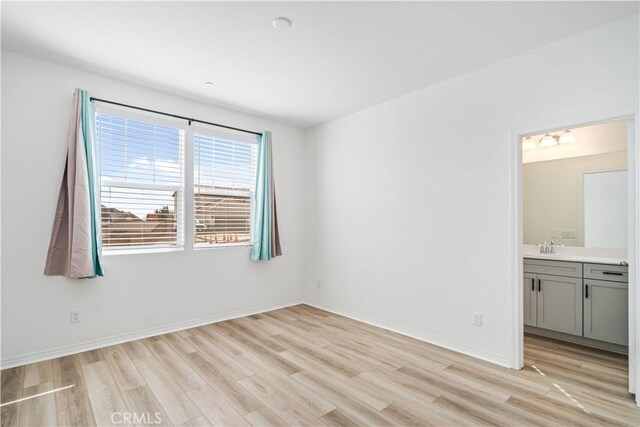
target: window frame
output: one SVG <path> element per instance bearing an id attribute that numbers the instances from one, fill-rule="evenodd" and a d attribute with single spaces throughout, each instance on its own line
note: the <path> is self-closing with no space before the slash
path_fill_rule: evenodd
<path id="1" fill-rule="evenodd" d="M 145 122 L 176 129 L 182 131 L 181 152 L 179 164 L 182 177 L 181 183 L 177 185 L 166 184 L 147 184 L 113 180 L 114 187 L 144 190 L 143 189 L 175 191 L 182 195 L 181 216 L 176 211 L 176 244 L 163 246 L 147 245 L 113 246 L 104 246 L 101 241 L 102 252 L 104 256 L 173 252 L 183 252 L 186 246 L 185 233 L 186 199 L 185 183 L 187 172 L 185 160 L 187 156 L 188 145 L 189 125 L 182 120 L 165 117 L 142 111 L 135 111 L 129 108 L 96 103 L 94 111 L 96 120 L 102 114 L 122 119 Z M 102 200 L 102 177 L 98 169 L 98 177 L 100 188 L 98 195 L 98 205 L 101 206 Z M 100 209 L 100 222 L 102 225 L 102 209 Z M 96 160 L 99 166 L 101 162 L 100 155 Z M 98 131 L 96 126 L 96 141 Z M 100 150 L 95 150 L 99 154 Z"/>
<path id="2" fill-rule="evenodd" d="M 146 245 L 124 246 L 102 246 L 102 252 L 104 256 L 151 254 L 174 252 L 188 252 L 203 251 L 230 248 L 246 248 L 252 246 L 254 240 L 255 186 L 250 192 L 250 214 L 249 218 L 250 236 L 249 242 L 206 244 L 197 245 L 195 241 L 195 208 L 194 204 L 195 194 L 195 133 L 202 134 L 209 136 L 227 138 L 234 140 L 233 135 L 240 135 L 233 131 L 220 130 L 203 124 L 188 122 L 182 119 L 174 119 L 154 113 L 134 110 L 124 107 L 95 103 L 95 116 L 97 121 L 98 115 L 103 114 L 125 119 L 147 122 L 177 129 L 183 132 L 180 163 L 182 176 L 181 184 L 177 186 L 158 184 L 137 184 L 123 181 L 114 181 L 118 187 L 148 189 L 155 187 L 162 190 L 166 187 L 175 187 L 182 195 L 182 215 L 176 214 L 177 242 L 175 246 L 158 246 Z M 257 157 L 258 139 L 255 135 L 255 142 L 248 138 L 239 138 L 237 142 L 255 145 L 255 161 L 253 165 L 253 179 L 257 177 Z M 102 192 L 102 176 L 98 173 L 100 188 L 98 195 L 98 205 L 101 206 Z M 232 190 L 228 191 L 222 190 L 211 194 L 230 195 L 239 195 L 240 193 Z M 100 208 L 100 220 L 102 224 L 102 212 Z M 96 160 L 99 164 L 101 160 L 99 156 Z"/>
<path id="3" fill-rule="evenodd" d="M 198 251 L 222 248 L 239 247 L 249 247 L 253 244 L 255 235 L 254 230 L 255 197 L 256 193 L 255 184 L 257 173 L 258 136 L 239 138 L 235 141 L 232 136 L 242 134 L 241 132 L 215 128 L 207 125 L 197 123 L 190 126 L 192 133 L 190 137 L 191 168 L 190 168 L 192 192 L 190 192 L 191 204 L 191 216 L 190 227 L 193 234 L 190 243 L 192 250 Z M 250 232 L 249 242 L 206 244 L 197 244 L 195 241 L 196 232 L 195 227 L 196 214 L 194 201 L 195 197 L 195 133 L 215 138 L 227 138 L 235 142 L 248 144 L 255 146 L 255 160 L 253 164 L 254 170 L 253 169 L 254 188 L 249 192 L 250 204 L 249 226 Z M 231 190 L 221 190 L 210 193 L 214 195 L 223 195 L 236 196 L 242 193 Z M 252 137 L 254 141 L 250 140 Z"/>

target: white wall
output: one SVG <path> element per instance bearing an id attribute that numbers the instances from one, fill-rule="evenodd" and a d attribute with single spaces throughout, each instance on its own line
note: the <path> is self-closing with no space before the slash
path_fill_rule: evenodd
<path id="1" fill-rule="evenodd" d="M 304 258 L 304 207 L 300 202 L 305 196 L 303 132 L 281 124 L 196 102 L 70 68 L 3 51 L 2 60 L 2 353 L 3 367 L 51 355 L 54 349 L 66 352 L 161 331 L 166 328 L 184 326 L 300 301 Z M 108 256 L 104 258 L 105 277 L 94 280 L 72 280 L 43 276 L 43 270 L 66 151 L 66 133 L 74 87 L 90 90 L 94 96 L 255 130 L 271 129 L 274 139 L 274 164 L 278 195 L 278 211 L 284 256 L 267 263 L 249 261 L 249 247 L 221 248 L 192 252 Z M 69 324 L 69 309 L 81 310 L 81 323 Z"/>
<path id="2" fill-rule="evenodd" d="M 538 244 L 550 240 L 569 246 L 585 246 L 585 225 L 584 220 L 586 208 L 584 197 L 584 183 L 589 172 L 627 170 L 627 150 L 609 153 L 529 163 L 523 165 L 523 243 L 528 244 Z M 627 199 L 626 184 L 621 188 L 610 188 L 609 192 L 615 191 L 615 196 L 622 195 L 623 209 L 620 213 L 624 221 L 624 236 L 626 236 Z M 621 231 L 616 219 L 620 216 L 615 216 L 604 223 L 598 223 L 605 235 L 610 235 L 614 230 Z M 622 246 L 598 246 L 602 248 L 627 248 L 626 244 Z M 569 237 L 567 232 L 572 232 L 574 237 Z M 614 209 L 613 203 L 606 210 Z"/>
<path id="3" fill-rule="evenodd" d="M 547 130 L 551 124 L 572 126 L 580 124 L 575 118 L 594 117 L 638 110 L 638 15 L 583 33 L 353 114 L 309 131 L 307 210 L 310 224 L 315 224 L 307 254 L 306 299 L 313 304 L 357 317 L 506 365 L 512 360 L 512 273 L 511 252 L 512 166 L 515 135 Z M 473 312 L 484 314 L 484 327 L 472 326 Z"/>

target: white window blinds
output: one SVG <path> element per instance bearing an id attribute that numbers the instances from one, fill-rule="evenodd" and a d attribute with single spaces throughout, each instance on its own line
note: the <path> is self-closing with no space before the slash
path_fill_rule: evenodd
<path id="1" fill-rule="evenodd" d="M 257 139 L 254 135 L 221 132 L 217 130 L 197 129 L 194 134 L 194 210 L 193 214 L 194 228 L 194 244 L 198 247 L 218 245 L 248 244 L 251 240 L 251 228 L 252 208 L 255 190 L 257 143 Z"/>
<path id="2" fill-rule="evenodd" d="M 102 241 L 104 249 L 136 249 L 179 247 L 183 246 L 183 220 L 184 152 L 185 130 L 152 118 L 141 117 L 119 112 L 113 115 L 99 112 L 96 116 L 96 130 L 101 186 Z"/>

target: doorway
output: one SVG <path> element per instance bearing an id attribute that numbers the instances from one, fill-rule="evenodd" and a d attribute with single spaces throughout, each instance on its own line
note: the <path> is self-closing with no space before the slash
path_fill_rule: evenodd
<path id="1" fill-rule="evenodd" d="M 638 244 L 637 233 L 639 221 L 638 206 L 638 117 L 635 113 L 602 120 L 573 121 L 578 125 L 556 124 L 533 131 L 513 133 L 512 168 L 512 282 L 513 307 L 512 312 L 512 368 L 521 369 L 524 365 L 524 334 L 533 331 L 550 338 L 565 340 L 583 345 L 605 343 L 600 349 L 629 353 L 629 391 L 635 394 L 638 381 L 638 340 L 637 315 L 640 304 L 637 289 Z M 585 143 L 586 130 L 593 131 L 597 128 L 605 135 L 612 135 L 612 131 L 625 133 L 624 145 L 608 152 L 596 143 Z M 603 319 L 613 320 L 601 307 L 615 307 L 625 305 L 627 312 L 624 332 L 614 323 L 603 329 Z M 615 185 L 616 201 L 620 201 L 621 190 L 627 195 L 625 203 L 615 203 L 615 209 L 602 209 L 601 197 L 613 197 L 614 191 L 607 191 L 607 185 Z M 554 307 L 559 298 L 571 298 L 576 311 L 561 312 Z M 602 260 L 601 256 L 617 258 L 624 262 L 610 269 L 595 268 Z M 618 227 L 601 234 L 603 221 L 611 221 Z M 550 218 L 550 207 L 558 207 L 559 219 Z M 620 247 L 620 233 L 627 236 L 625 248 Z M 576 169 L 580 174 L 567 186 L 566 176 L 576 176 Z M 619 325 L 621 320 L 620 310 L 616 309 L 614 319 Z M 532 182 L 539 184 L 537 190 L 526 186 Z M 562 275 L 551 267 L 564 268 Z M 619 188 L 621 181 L 627 185 L 625 191 Z M 522 162 L 538 164 L 526 168 Z M 612 286 L 606 289 L 600 287 L 603 283 Z M 573 209 L 567 200 L 572 198 Z M 588 324 L 599 319 L 597 325 Z"/>

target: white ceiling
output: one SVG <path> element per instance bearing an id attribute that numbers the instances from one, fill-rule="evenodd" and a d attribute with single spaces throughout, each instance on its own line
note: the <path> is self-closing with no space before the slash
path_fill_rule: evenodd
<path id="1" fill-rule="evenodd" d="M 301 127 L 309 127 L 418 89 L 639 11 L 637 2 L 341 2 L 180 2 L 24 3 L 2 2 L 2 48 L 109 75 L 192 98 L 277 119 Z M 285 15 L 294 21 L 290 31 L 277 31 L 271 25 L 272 18 Z M 205 80 L 214 82 L 214 86 L 204 86 Z"/>

